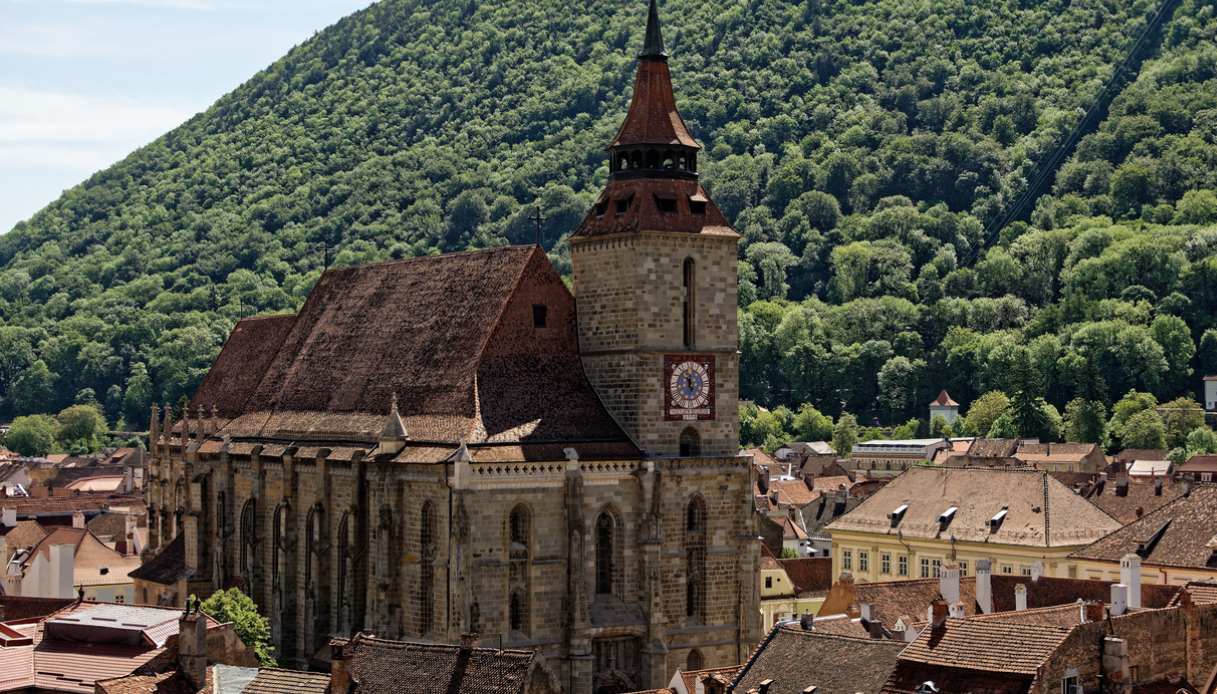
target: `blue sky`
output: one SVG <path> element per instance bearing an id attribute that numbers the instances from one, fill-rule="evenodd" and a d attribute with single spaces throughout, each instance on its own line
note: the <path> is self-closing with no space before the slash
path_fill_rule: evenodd
<path id="1" fill-rule="evenodd" d="M 0 233 L 4 233 L 92 173 L 106 167 L 200 111 L 307 38 L 346 15 L 370 4 L 370 0 L 0 0 Z"/>

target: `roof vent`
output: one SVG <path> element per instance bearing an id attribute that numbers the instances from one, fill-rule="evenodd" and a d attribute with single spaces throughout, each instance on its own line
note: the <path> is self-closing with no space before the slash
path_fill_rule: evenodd
<path id="1" fill-rule="evenodd" d="M 958 509 L 954 506 L 950 506 L 938 517 L 938 521 L 940 528 L 940 532 L 946 529 L 952 521 Z"/>
<path id="2" fill-rule="evenodd" d="M 897 527 L 902 520 L 904 515 L 908 508 L 908 504 L 902 504 L 889 513 L 891 527 Z"/>
<path id="3" fill-rule="evenodd" d="M 1168 519 L 1153 532 L 1149 538 L 1142 542 L 1139 542 L 1135 553 L 1143 559 L 1148 557 L 1152 552 L 1167 530 L 1171 523 L 1171 519 Z"/>
<path id="4" fill-rule="evenodd" d="M 989 526 L 990 533 L 996 533 L 1000 528 L 1008 513 L 1008 506 L 1003 506 L 1001 510 L 990 519 Z"/>

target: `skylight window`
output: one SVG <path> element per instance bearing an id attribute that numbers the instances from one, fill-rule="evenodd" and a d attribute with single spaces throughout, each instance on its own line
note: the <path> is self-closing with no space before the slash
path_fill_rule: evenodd
<path id="1" fill-rule="evenodd" d="M 949 526 L 953 519 L 958 509 L 954 506 L 949 507 L 937 518 L 940 526 L 940 530 L 942 530 Z"/>
<path id="2" fill-rule="evenodd" d="M 1008 507 L 1003 507 L 1000 511 L 991 518 L 989 522 L 989 528 L 991 533 L 995 533 L 999 530 L 1007 515 L 1008 511 Z"/>
<path id="3" fill-rule="evenodd" d="M 897 527 L 902 520 L 904 515 L 908 508 L 908 504 L 902 504 L 889 513 L 891 523 L 891 527 Z"/>

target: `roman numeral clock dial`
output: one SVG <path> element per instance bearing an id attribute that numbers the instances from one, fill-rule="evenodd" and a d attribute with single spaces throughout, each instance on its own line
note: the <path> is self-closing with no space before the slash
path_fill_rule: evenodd
<path id="1" fill-rule="evenodd" d="M 667 393 L 665 404 L 665 418 L 669 420 L 712 420 L 714 416 L 714 357 L 710 355 L 682 355 L 666 355 L 664 363 L 665 384 Z"/>

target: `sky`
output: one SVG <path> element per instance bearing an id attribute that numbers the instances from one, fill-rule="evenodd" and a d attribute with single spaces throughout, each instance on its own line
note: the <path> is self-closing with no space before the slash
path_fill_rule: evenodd
<path id="1" fill-rule="evenodd" d="M 0 233 L 4 233 L 58 197 L 64 191 L 198 113 L 310 36 L 354 11 L 370 5 L 370 0 L 0 0 Z"/>

